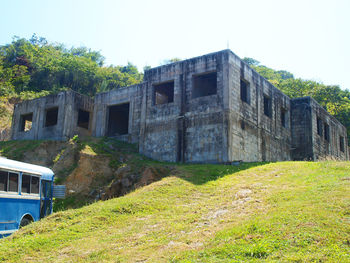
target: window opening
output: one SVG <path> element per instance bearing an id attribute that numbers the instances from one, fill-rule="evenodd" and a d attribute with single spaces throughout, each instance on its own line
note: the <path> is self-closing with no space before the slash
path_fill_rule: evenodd
<path id="1" fill-rule="evenodd" d="M 35 176 L 32 176 L 31 179 L 31 193 L 38 194 L 39 194 L 39 178 Z"/>
<path id="2" fill-rule="evenodd" d="M 129 103 L 125 103 L 125 104 L 116 105 L 114 106 L 110 106 L 108 112 L 109 113 L 108 118 L 108 125 L 107 136 L 114 136 L 128 134 L 129 116 Z"/>
<path id="3" fill-rule="evenodd" d="M 18 174 L 14 173 L 9 173 L 9 180 L 8 187 L 8 191 L 13 192 L 18 192 Z"/>
<path id="4" fill-rule="evenodd" d="M 45 127 L 53 126 L 57 124 L 58 116 L 58 107 L 49 109 L 46 110 L 45 121 Z"/>
<path id="5" fill-rule="evenodd" d="M 245 123 L 242 119 L 240 122 L 241 129 L 244 130 L 245 130 Z"/>
<path id="6" fill-rule="evenodd" d="M 287 127 L 287 120 L 286 116 L 287 112 L 284 108 L 281 108 L 281 124 L 283 127 Z"/>
<path id="7" fill-rule="evenodd" d="M 265 94 L 263 99 L 264 107 L 264 114 L 269 117 L 271 117 L 272 114 L 271 113 L 272 105 L 271 100 L 272 99 L 267 96 Z"/>
<path id="8" fill-rule="evenodd" d="M 241 79 L 240 82 L 240 92 L 241 100 L 249 104 L 250 104 L 250 86 L 249 82 L 243 79 Z"/>
<path id="9" fill-rule="evenodd" d="M 342 136 L 339 137 L 340 145 L 340 151 L 344 152 L 344 137 Z"/>
<path id="10" fill-rule="evenodd" d="M 322 121 L 318 116 L 317 118 L 317 134 L 321 136 L 322 136 Z"/>
<path id="11" fill-rule="evenodd" d="M 165 104 L 170 103 L 174 101 L 174 81 L 170 81 L 172 82 L 168 82 L 154 85 L 154 105 Z"/>
<path id="12" fill-rule="evenodd" d="M 4 171 L 0 171 L 0 191 L 7 191 L 8 185 L 8 172 Z"/>
<path id="13" fill-rule="evenodd" d="M 22 186 L 21 191 L 22 193 L 35 194 L 39 194 L 39 179 L 37 176 L 33 176 L 26 174 L 22 174 Z"/>
<path id="14" fill-rule="evenodd" d="M 324 139 L 327 141 L 329 141 L 329 125 L 325 123 L 324 128 Z"/>
<path id="15" fill-rule="evenodd" d="M 30 114 L 21 115 L 20 120 L 20 131 L 26 131 L 24 132 L 31 130 L 32 126 L 33 113 L 28 113 Z"/>
<path id="16" fill-rule="evenodd" d="M 21 192 L 24 193 L 28 193 L 28 195 L 31 191 L 30 192 L 31 177 L 30 175 L 22 174 L 22 187 Z"/>
<path id="17" fill-rule="evenodd" d="M 77 122 L 78 127 L 85 128 L 85 129 L 89 129 L 89 125 L 90 113 L 89 111 L 84 111 L 86 110 L 79 109 L 78 114 L 78 124 Z"/>
<path id="18" fill-rule="evenodd" d="M 203 74 L 201 75 L 193 76 L 193 81 L 192 98 L 195 98 L 204 96 L 213 95 L 217 93 L 217 75 L 216 71 L 211 73 Z"/>

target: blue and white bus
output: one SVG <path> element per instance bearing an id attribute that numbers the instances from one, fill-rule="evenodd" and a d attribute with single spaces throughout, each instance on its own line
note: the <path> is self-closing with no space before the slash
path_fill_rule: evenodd
<path id="1" fill-rule="evenodd" d="M 0 157 L 0 238 L 11 234 L 21 227 L 46 216 L 52 213 L 53 186 L 54 174 L 51 169 L 44 167 L 16 161 Z"/>

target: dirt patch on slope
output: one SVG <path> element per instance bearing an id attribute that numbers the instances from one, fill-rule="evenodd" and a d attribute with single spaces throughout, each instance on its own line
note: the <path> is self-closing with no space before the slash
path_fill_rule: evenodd
<path id="1" fill-rule="evenodd" d="M 66 185 L 68 192 L 73 192 L 88 195 L 91 190 L 92 186 L 95 188 L 99 186 L 103 186 L 103 184 L 109 181 L 109 179 L 113 178 L 114 173 L 113 169 L 109 165 L 109 158 L 105 156 L 91 155 L 83 153 L 80 153 L 78 162 L 76 167 L 71 174 L 69 174 L 66 180 Z"/>
<path id="2" fill-rule="evenodd" d="M 41 145 L 32 151 L 28 151 L 22 156 L 24 156 L 22 161 L 25 162 L 31 163 L 48 167 L 52 167 L 54 163 L 54 161 L 57 155 L 60 151 L 66 147 L 67 142 L 55 141 L 45 141 L 40 144 Z"/>
<path id="3" fill-rule="evenodd" d="M 138 155 L 134 145 L 129 145 L 119 141 L 107 138 L 90 138 L 92 137 L 81 138 L 75 137 L 68 141 L 25 141 L 27 142 L 15 141 L 4 144 L 4 149 L 10 148 L 12 151 L 4 151 L 8 156 L 18 160 L 51 168 L 55 174 L 55 184 L 66 184 L 67 193 L 67 199 L 72 200 L 64 207 L 79 207 L 79 205 L 74 201 L 76 197 L 80 200 L 86 200 L 81 205 L 100 199 L 105 200 L 124 195 L 135 189 L 152 183 L 159 180 L 168 175 L 172 170 L 172 166 L 167 167 L 143 163 L 145 158 Z"/>
<path id="4" fill-rule="evenodd" d="M 137 183 L 137 187 L 141 187 L 152 183 L 159 180 L 165 176 L 169 174 L 169 169 L 162 167 L 147 167 L 142 173 L 139 182 Z"/>

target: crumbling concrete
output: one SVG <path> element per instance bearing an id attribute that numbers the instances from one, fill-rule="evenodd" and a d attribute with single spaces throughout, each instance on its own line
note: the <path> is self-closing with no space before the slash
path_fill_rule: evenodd
<path id="1" fill-rule="evenodd" d="M 293 125 L 292 134 L 292 158 L 295 160 L 307 160 L 330 159 L 349 160 L 349 153 L 347 145 L 347 135 L 346 128 L 342 125 L 313 99 L 309 97 L 306 97 L 292 100 L 292 121 Z"/>
<path id="2" fill-rule="evenodd" d="M 173 162 L 210 163 L 230 163 L 240 161 L 316 160 L 329 157 L 345 160 L 349 158 L 346 130 L 335 118 L 331 116 L 318 104 L 310 98 L 291 99 L 276 88 L 246 64 L 229 49 L 218 52 L 150 69 L 145 72 L 143 83 L 103 93 L 96 94 L 94 101 L 84 96 L 70 91 L 30 101 L 16 105 L 13 118 L 12 139 L 48 139 L 63 140 L 75 135 L 112 136 L 124 141 L 138 144 L 140 153 L 158 160 Z"/>
<path id="3" fill-rule="evenodd" d="M 44 139 L 59 140 L 65 140 L 72 137 L 76 134 L 87 135 L 91 135 L 92 128 L 90 120 L 87 128 L 78 127 L 79 109 L 89 113 L 89 119 L 92 119 L 91 112 L 92 114 L 94 105 L 93 100 L 88 97 L 72 91 L 68 91 L 66 92 L 62 92 L 56 95 L 50 95 L 45 97 L 32 100 L 28 100 L 15 105 L 12 124 L 12 139 L 17 140 L 29 139 L 32 140 Z M 25 123 L 30 120 L 30 125 Z"/>

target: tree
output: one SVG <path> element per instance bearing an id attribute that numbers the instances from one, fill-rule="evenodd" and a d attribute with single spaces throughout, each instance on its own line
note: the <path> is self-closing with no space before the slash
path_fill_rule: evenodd
<path id="1" fill-rule="evenodd" d="M 103 67 L 104 59 L 100 51 L 94 51 L 86 47 L 80 47 L 67 49 L 63 44 L 57 43 L 49 43 L 45 38 L 34 35 L 28 40 L 15 36 L 10 44 L 0 46 L 0 94 L 11 94 L 19 96 L 25 92 L 31 93 L 36 92 L 41 94 L 54 93 L 69 88 L 78 92 L 92 96 L 99 90 L 107 90 L 127 86 L 141 82 L 143 78 L 143 74 L 139 73 L 135 65 L 129 62 L 127 66 L 115 66 Z"/>
<path id="2" fill-rule="evenodd" d="M 252 58 L 246 57 L 245 58 L 244 56 L 243 61 L 250 66 L 257 66 L 261 63 L 260 62 Z"/>

